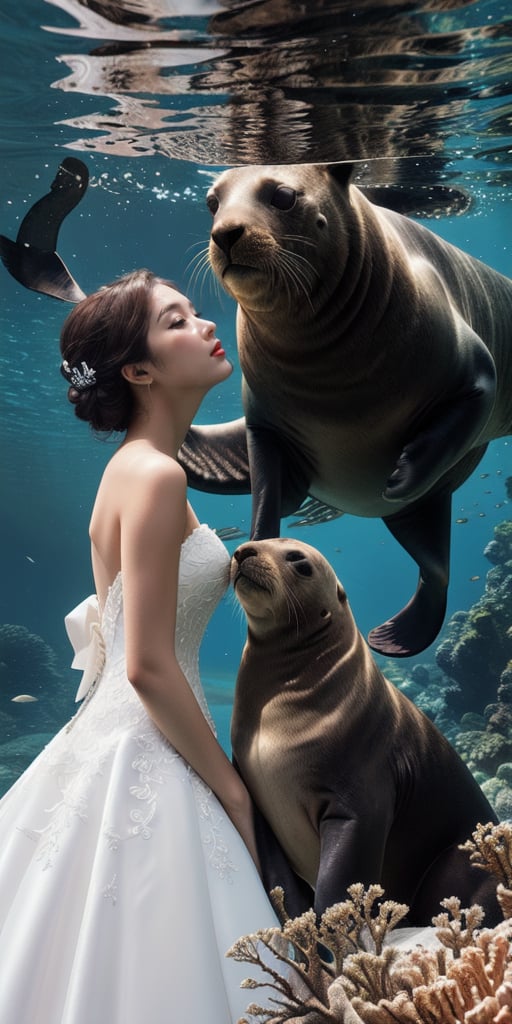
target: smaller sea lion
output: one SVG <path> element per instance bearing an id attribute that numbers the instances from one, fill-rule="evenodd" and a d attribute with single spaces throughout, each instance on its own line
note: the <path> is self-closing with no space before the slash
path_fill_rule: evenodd
<path id="1" fill-rule="evenodd" d="M 346 898 L 347 887 L 354 882 L 381 883 L 388 897 L 410 906 L 409 924 L 428 925 L 445 897 L 458 895 L 464 908 L 478 901 L 485 907 L 487 925 L 500 919 L 493 880 L 470 864 L 468 855 L 457 847 L 472 834 L 477 823 L 497 822 L 496 815 L 466 765 L 428 717 L 383 676 L 354 621 L 345 592 L 329 563 L 317 549 L 295 540 L 278 538 L 241 544 L 233 554 L 231 575 L 234 591 L 247 616 L 248 632 L 236 683 L 231 734 L 234 761 L 296 876 L 306 882 L 317 913 Z M 266 886 L 282 883 L 290 912 L 301 913 L 308 905 L 307 892 L 280 863 L 281 851 L 264 848 L 260 846 Z"/>

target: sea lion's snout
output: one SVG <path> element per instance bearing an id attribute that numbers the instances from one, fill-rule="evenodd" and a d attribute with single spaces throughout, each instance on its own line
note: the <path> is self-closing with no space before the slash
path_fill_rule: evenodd
<path id="1" fill-rule="evenodd" d="M 245 230 L 243 225 L 231 227 L 222 225 L 217 228 L 214 228 L 211 233 L 211 237 L 214 242 L 222 251 L 229 260 L 231 256 L 231 250 L 236 243 L 242 236 Z"/>
<path id="2" fill-rule="evenodd" d="M 237 586 L 242 582 L 258 588 L 268 589 L 268 566 L 264 559 L 261 558 L 257 549 L 258 545 L 247 543 L 238 547 L 233 554 L 231 564 L 231 582 L 236 592 Z"/>

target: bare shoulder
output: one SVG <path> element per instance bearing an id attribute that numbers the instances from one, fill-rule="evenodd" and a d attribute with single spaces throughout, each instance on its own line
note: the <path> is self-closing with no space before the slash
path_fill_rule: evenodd
<path id="1" fill-rule="evenodd" d="M 145 491 L 162 490 L 174 487 L 186 491 L 186 475 L 184 470 L 174 458 L 160 451 L 143 446 L 134 445 L 119 450 L 111 460 L 107 467 L 106 472 L 115 486 L 122 486 L 126 483 L 135 493 L 135 488 L 141 488 Z"/>
<path id="2" fill-rule="evenodd" d="M 93 529 L 104 524 L 107 519 L 113 516 L 119 521 L 121 519 L 125 522 L 131 517 L 142 515 L 146 517 L 154 510 L 167 509 L 172 505 L 177 510 L 186 507 L 187 481 L 185 471 L 174 459 L 164 453 L 146 447 L 134 445 L 119 449 L 106 466 L 97 494 L 91 524 Z"/>

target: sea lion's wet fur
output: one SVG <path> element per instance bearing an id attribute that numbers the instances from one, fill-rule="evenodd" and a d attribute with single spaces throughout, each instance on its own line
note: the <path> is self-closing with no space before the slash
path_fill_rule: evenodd
<path id="1" fill-rule="evenodd" d="M 384 677 L 356 626 L 344 591 L 329 563 L 316 549 L 295 540 L 277 539 L 242 544 L 231 559 L 234 590 L 247 616 L 248 632 L 236 683 L 231 734 L 234 759 L 254 799 L 297 874 L 315 891 L 314 904 L 318 912 L 346 897 L 346 887 L 353 882 L 382 883 L 388 897 L 409 904 L 411 924 L 429 924 L 443 897 L 459 895 L 464 907 L 482 899 L 488 911 L 488 922 L 499 917 L 495 897 L 495 881 L 470 866 L 468 855 L 457 849 L 479 822 L 496 821 L 495 814 L 467 767 L 429 718 Z M 263 855 L 269 886 L 281 881 L 273 863 Z"/>
<path id="2" fill-rule="evenodd" d="M 279 535 L 281 516 L 292 513 L 308 494 L 337 509 L 361 516 L 380 516 L 420 567 L 419 588 L 407 608 L 370 634 L 371 645 L 387 654 L 408 655 L 419 651 L 434 640 L 444 618 L 449 571 L 451 494 L 475 468 L 489 440 L 512 432 L 512 282 L 402 215 L 374 205 L 350 181 L 350 165 L 242 167 L 223 172 L 209 192 L 208 201 L 213 217 L 210 247 L 211 266 L 227 292 L 237 300 L 237 341 L 243 377 L 243 395 L 253 507 L 252 536 L 257 539 Z M 217 435 L 215 428 L 193 428 L 180 455 L 192 484 L 207 490 L 228 490 L 231 452 L 233 489 L 238 490 L 245 471 L 235 450 L 242 426 L 238 421 Z"/>

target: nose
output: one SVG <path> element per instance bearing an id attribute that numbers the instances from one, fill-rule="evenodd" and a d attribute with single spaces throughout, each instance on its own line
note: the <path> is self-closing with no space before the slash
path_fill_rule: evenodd
<path id="1" fill-rule="evenodd" d="M 215 335 L 216 329 L 216 323 L 211 321 L 206 321 L 205 319 L 202 331 L 206 338 L 209 339 Z"/>
<path id="2" fill-rule="evenodd" d="M 231 253 L 231 249 L 243 234 L 244 230 L 244 226 L 236 226 L 231 228 L 219 226 L 212 231 L 211 236 L 215 243 L 225 254 L 229 258 Z"/>
<path id="3" fill-rule="evenodd" d="M 233 556 L 239 565 L 248 557 L 255 557 L 257 554 L 256 548 L 250 545 L 244 545 L 236 549 Z"/>

